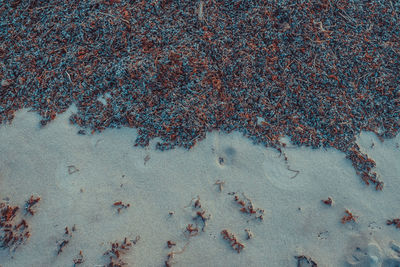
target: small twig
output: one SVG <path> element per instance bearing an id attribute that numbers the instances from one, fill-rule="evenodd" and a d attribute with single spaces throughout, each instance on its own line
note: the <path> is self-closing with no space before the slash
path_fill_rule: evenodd
<path id="1" fill-rule="evenodd" d="M 79 171 L 80 170 L 73 165 L 69 165 L 71 166 L 68 166 L 68 173 L 71 174 L 72 174 Z"/>
<path id="2" fill-rule="evenodd" d="M 167 261 L 165 261 L 165 267 L 168 267 L 173 266 L 171 265 L 175 263 L 171 261 L 173 260 L 173 259 L 176 254 L 180 254 L 184 252 L 186 248 L 189 243 L 189 240 L 180 251 L 174 251 L 170 252 L 167 256 Z"/>
<path id="3" fill-rule="evenodd" d="M 176 243 L 170 240 L 167 241 L 167 247 L 169 248 L 173 248 L 171 247 L 176 246 Z"/>
<path id="4" fill-rule="evenodd" d="M 216 183 L 214 184 L 219 186 L 219 190 L 221 193 L 223 189 L 223 185 L 226 183 L 223 181 L 218 180 L 215 182 Z"/>
<path id="5" fill-rule="evenodd" d="M 198 18 L 201 22 L 203 19 L 203 8 L 204 4 L 202 0 L 200 0 L 198 11 Z"/>
<path id="6" fill-rule="evenodd" d="M 287 166 L 287 168 L 289 171 L 296 172 L 296 174 L 295 175 L 290 178 L 293 179 L 301 172 L 298 170 L 293 170 L 289 168 L 291 167 Z"/>
<path id="7" fill-rule="evenodd" d="M 116 17 L 116 16 L 111 14 L 105 13 L 98 11 L 97 12 L 97 13 L 111 17 L 117 19 L 119 19 L 124 22 L 128 24 L 129 24 L 131 23 L 127 20 L 122 18 Z"/>
<path id="8" fill-rule="evenodd" d="M 64 247 L 69 243 L 69 240 L 64 240 L 59 244 L 59 248 L 57 254 L 58 255 L 62 252 Z"/>
<path id="9" fill-rule="evenodd" d="M 67 75 L 70 82 L 74 85 L 74 84 L 69 73 L 66 71 L 65 72 Z"/>

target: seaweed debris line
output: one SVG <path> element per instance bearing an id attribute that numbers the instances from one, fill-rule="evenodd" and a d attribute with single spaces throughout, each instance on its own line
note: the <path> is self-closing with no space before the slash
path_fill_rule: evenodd
<path id="1" fill-rule="evenodd" d="M 3 1 L 0 7 L 0 88 L 0 124 L 12 121 L 16 110 L 27 107 L 43 116 L 40 125 L 44 126 L 75 102 L 79 111 L 70 117 L 71 122 L 95 132 L 110 127 L 136 127 L 139 134 L 135 145 L 146 146 L 152 138 L 158 137 L 163 140 L 156 146 L 163 150 L 179 146 L 190 148 L 205 137 L 208 131 L 219 130 L 224 132 L 239 131 L 256 143 L 277 148 L 281 147 L 280 136 L 290 136 L 292 144 L 314 147 L 332 147 L 344 152 L 363 181 L 379 190 L 384 186 L 374 171 L 375 162 L 362 152 L 355 142 L 355 137 L 362 131 L 372 131 L 381 138 L 392 138 L 399 132 L 400 62 L 399 38 L 400 34 L 400 3 L 396 1 L 358 1 L 352 4 L 348 1 L 324 1 L 302 0 L 290 5 L 285 1 L 138 1 L 114 0 L 88 1 L 17 1 Z"/>

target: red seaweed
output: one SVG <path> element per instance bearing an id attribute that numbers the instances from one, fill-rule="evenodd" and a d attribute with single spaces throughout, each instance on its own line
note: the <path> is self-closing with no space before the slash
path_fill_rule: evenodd
<path id="1" fill-rule="evenodd" d="M 366 185 L 373 184 L 377 190 L 382 190 L 383 184 L 373 170 L 376 163 L 361 151 L 354 141 L 361 131 L 372 131 L 382 140 L 396 136 L 400 129 L 399 88 L 400 51 L 398 45 L 400 33 L 399 22 L 400 5 L 391 1 L 361 1 L 356 6 L 347 1 L 327 1 L 303 0 L 292 4 L 281 1 L 173 1 L 169 0 L 155 1 L 67 1 L 55 0 L 50 3 L 43 1 L 5 1 L 0 7 L 0 57 L 0 123 L 12 122 L 16 110 L 29 108 L 42 116 L 40 124 L 44 127 L 74 103 L 79 110 L 70 117 L 70 122 L 81 127 L 78 133 L 100 132 L 105 129 L 125 126 L 138 128 L 138 136 L 134 144 L 147 147 L 151 138 L 162 138 L 156 148 L 163 150 L 181 146 L 189 149 L 213 130 L 226 132 L 239 131 L 259 145 L 281 148 L 280 137 L 289 136 L 293 145 L 316 147 L 332 147 L 345 153 Z"/>

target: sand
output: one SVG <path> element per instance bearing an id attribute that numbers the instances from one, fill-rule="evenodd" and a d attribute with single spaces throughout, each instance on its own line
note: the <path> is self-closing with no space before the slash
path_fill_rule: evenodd
<path id="1" fill-rule="evenodd" d="M 133 147 L 137 132 L 131 128 L 108 129 L 99 134 L 79 136 L 77 127 L 68 123 L 68 118 L 75 108 L 70 109 L 44 128 L 39 128 L 39 116 L 26 110 L 18 111 L 12 124 L 0 126 L 0 196 L 3 202 L 22 207 L 32 194 L 41 197 L 34 216 L 25 216 L 31 230 L 31 237 L 13 252 L 0 249 L 0 265 L 4 267 L 37 266 L 71 266 L 82 250 L 84 262 L 80 266 L 103 266 L 109 262 L 104 253 L 111 248 L 111 242 L 141 238 L 121 258 L 130 266 L 164 266 L 169 252 L 186 249 L 173 257 L 174 266 L 297 266 L 296 255 L 311 257 L 320 266 L 400 266 L 400 229 L 386 225 L 386 220 L 400 217 L 400 136 L 383 142 L 370 133 L 362 133 L 357 142 L 360 146 L 377 164 L 376 170 L 385 184 L 383 191 L 377 191 L 363 183 L 343 153 L 332 149 L 316 149 L 292 147 L 288 141 L 284 151 L 288 160 L 276 150 L 256 145 L 238 133 L 224 134 L 217 132 L 208 133 L 207 138 L 189 151 L 180 148 L 163 152 L 153 149 L 157 140 L 153 140 L 148 148 Z M 201 220 L 199 234 L 188 238 L 184 232 L 188 224 L 195 224 L 194 218 L 198 209 L 193 208 L 196 198 L 200 198 L 202 209 L 211 215 L 203 232 Z M 234 201 L 234 193 L 241 197 L 243 193 L 252 200 L 255 207 L 265 210 L 264 221 L 239 211 L 241 206 Z M 238 254 L 221 235 L 223 229 L 229 229 L 246 247 Z M 340 223 L 347 208 L 357 217 L 356 222 Z M 113 204 L 118 201 L 131 205 L 119 211 Z M 62 240 L 70 240 L 61 253 L 56 255 Z M 324 205 L 321 200 L 330 197 L 335 201 L 333 206 Z M 64 234 L 66 225 L 70 230 L 74 224 L 76 228 L 71 237 Z M 245 229 L 249 229 L 254 235 L 248 241 Z M 167 240 L 176 242 L 176 246 L 168 249 Z M 74 166 L 78 171 L 70 174 L 67 166 Z M 224 181 L 221 193 L 216 180 Z"/>

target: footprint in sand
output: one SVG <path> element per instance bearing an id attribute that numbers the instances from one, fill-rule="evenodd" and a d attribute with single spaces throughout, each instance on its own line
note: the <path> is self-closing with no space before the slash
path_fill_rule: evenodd
<path id="1" fill-rule="evenodd" d="M 376 241 L 360 236 L 359 237 L 355 237 L 348 254 L 346 260 L 348 266 L 361 267 L 400 267 L 400 255 L 395 252 L 396 247 L 393 250 L 393 245 L 388 247 L 384 250 Z"/>
<path id="2" fill-rule="evenodd" d="M 236 151 L 235 149 L 231 147 L 227 147 L 227 148 L 217 152 L 217 165 L 221 167 L 228 166 L 233 164 L 235 155 L 236 155 Z"/>
<path id="3" fill-rule="evenodd" d="M 233 165 L 235 160 L 235 157 L 237 153 L 236 149 L 231 146 L 227 144 L 225 145 L 221 145 L 219 141 L 220 137 L 217 135 L 214 139 L 214 144 L 212 148 L 212 152 L 214 156 L 216 161 L 216 165 L 222 168 Z"/>
<path id="4" fill-rule="evenodd" d="M 361 267 L 364 266 L 377 267 L 382 265 L 382 253 L 380 248 L 376 243 L 370 242 L 368 243 L 360 243 L 356 245 L 352 249 L 347 257 L 347 262 L 349 266 Z"/>

